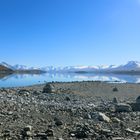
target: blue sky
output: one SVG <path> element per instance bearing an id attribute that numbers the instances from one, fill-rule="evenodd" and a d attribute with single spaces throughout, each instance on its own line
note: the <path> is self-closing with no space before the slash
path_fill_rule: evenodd
<path id="1" fill-rule="evenodd" d="M 89 65 L 112 64 L 120 64 L 125 63 L 130 60 L 135 60 L 140 61 L 140 0 L 0 0 L 0 61 L 5 61 L 11 64 L 24 64 L 30 66 L 39 66 L 52 65 L 56 66 L 77 65 Z"/>

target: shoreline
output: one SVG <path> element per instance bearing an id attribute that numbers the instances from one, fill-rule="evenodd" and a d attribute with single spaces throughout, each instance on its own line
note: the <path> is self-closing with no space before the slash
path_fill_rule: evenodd
<path id="1" fill-rule="evenodd" d="M 0 88 L 0 110 L 0 139 L 5 140 L 28 140 L 26 139 L 35 140 L 75 140 L 79 139 L 90 140 L 130 140 L 135 139 L 139 140 L 140 136 L 140 127 L 139 129 L 140 121 L 140 105 L 136 99 L 140 94 L 140 84 L 120 83 L 109 83 L 101 82 L 85 81 L 83 82 L 51 82 L 46 84 L 42 84 L 23 87 L 7 88 Z M 139 109 L 136 111 L 133 109 Z"/>
<path id="2" fill-rule="evenodd" d="M 140 84 L 138 83 L 120 83 L 116 82 L 114 83 L 103 81 L 74 81 L 70 82 L 48 82 L 41 84 L 30 85 L 26 86 L 12 87 L 0 87 L 0 89 L 12 89 L 17 90 L 24 89 L 38 91 L 39 89 L 39 91 L 43 90 L 43 87 L 47 84 L 51 84 L 57 90 L 58 90 L 59 95 L 60 94 L 65 92 L 58 89 L 64 88 L 65 89 L 69 89 L 71 90 L 71 94 L 76 94 L 82 96 L 91 96 L 95 97 L 96 96 L 100 96 L 104 98 L 107 93 L 109 99 L 109 97 L 111 97 L 126 98 L 133 97 L 138 98 L 136 97 L 140 95 Z M 118 90 L 117 92 L 113 92 L 113 88 L 116 88 L 114 87 L 118 88 Z M 87 89 L 86 91 L 84 90 Z M 70 94 L 70 91 L 69 92 Z M 67 92 L 66 93 L 67 95 Z"/>

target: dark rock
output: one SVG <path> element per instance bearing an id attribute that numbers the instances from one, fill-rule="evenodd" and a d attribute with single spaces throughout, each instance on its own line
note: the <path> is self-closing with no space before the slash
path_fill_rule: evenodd
<path id="1" fill-rule="evenodd" d="M 77 138 L 81 138 L 79 139 L 84 138 L 88 138 L 88 136 L 87 132 L 83 131 L 76 131 L 75 136 Z"/>
<path id="2" fill-rule="evenodd" d="M 32 136 L 32 132 L 31 134 L 32 126 L 29 125 L 27 126 L 21 131 L 22 139 L 25 139 L 27 137 L 31 139 L 33 138 L 31 138 Z"/>
<path id="3" fill-rule="evenodd" d="M 84 119 L 92 119 L 92 116 L 89 114 L 85 114 L 84 117 Z"/>
<path id="4" fill-rule="evenodd" d="M 38 91 L 34 91 L 33 94 L 36 95 L 40 95 L 40 92 Z"/>
<path id="5" fill-rule="evenodd" d="M 22 95 L 29 95 L 30 93 L 31 92 L 25 89 L 22 89 L 21 91 L 20 89 L 18 93 Z"/>
<path id="6" fill-rule="evenodd" d="M 113 98 L 113 103 L 116 104 L 118 103 L 118 101 L 116 97 Z"/>
<path id="7" fill-rule="evenodd" d="M 3 136 L 6 137 L 10 137 L 11 135 L 11 131 L 9 130 L 4 130 L 3 132 Z"/>
<path id="8" fill-rule="evenodd" d="M 46 136 L 53 137 L 54 133 L 53 135 L 53 130 L 52 129 L 48 129 L 45 133 L 48 135 Z"/>
<path id="9" fill-rule="evenodd" d="M 4 93 L 9 94 L 7 90 L 5 88 L 1 88 L 0 91 L 0 93 Z"/>
<path id="10" fill-rule="evenodd" d="M 137 96 L 136 103 L 139 103 L 140 105 L 140 95 L 138 98 Z"/>
<path id="11" fill-rule="evenodd" d="M 25 131 L 31 131 L 32 130 L 32 126 L 29 125 L 25 127 L 24 130 Z"/>
<path id="12" fill-rule="evenodd" d="M 38 137 L 42 139 L 40 140 L 48 140 L 47 135 L 46 133 L 38 133 L 38 135 L 37 133 L 35 137 Z"/>
<path id="13" fill-rule="evenodd" d="M 55 124 L 55 125 L 59 126 L 63 125 L 63 123 L 60 119 L 56 118 L 54 118 Z"/>
<path id="14" fill-rule="evenodd" d="M 71 136 L 74 137 L 78 138 L 79 139 L 88 138 L 89 136 L 90 129 L 89 129 L 87 125 L 81 126 L 82 125 L 77 125 L 76 128 L 76 130 L 71 132 L 70 133 Z"/>
<path id="15" fill-rule="evenodd" d="M 100 135 L 95 139 L 98 140 L 110 140 L 104 135 Z"/>
<path id="16" fill-rule="evenodd" d="M 140 103 L 130 103 L 130 107 L 131 106 L 133 111 L 140 111 Z"/>
<path id="17" fill-rule="evenodd" d="M 88 138 L 88 132 L 87 132 L 83 130 L 77 130 L 70 133 L 71 138 L 72 137 L 75 137 L 79 139 Z"/>
<path id="18" fill-rule="evenodd" d="M 118 92 L 118 88 L 116 87 L 114 87 L 113 90 L 113 92 Z"/>
<path id="19" fill-rule="evenodd" d="M 120 104 L 115 105 L 115 111 L 118 112 L 128 112 L 132 111 L 132 109 L 130 105 L 128 104 L 122 103 L 118 103 Z"/>
<path id="20" fill-rule="evenodd" d="M 47 84 L 46 85 L 43 89 L 43 93 L 55 93 L 55 90 L 53 85 L 49 83 Z"/>
<path id="21" fill-rule="evenodd" d="M 58 126 L 59 126 L 63 125 L 62 121 L 59 120 L 54 123 Z"/>
<path id="22" fill-rule="evenodd" d="M 68 95 L 65 99 L 66 101 L 70 101 L 70 97 L 69 99 Z"/>

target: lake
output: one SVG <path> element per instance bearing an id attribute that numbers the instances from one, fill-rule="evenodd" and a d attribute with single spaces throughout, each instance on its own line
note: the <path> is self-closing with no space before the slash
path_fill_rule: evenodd
<path id="1" fill-rule="evenodd" d="M 140 75 L 131 75 L 113 74 L 100 74 L 86 73 L 82 74 L 74 73 L 67 73 L 63 74 L 59 73 L 45 73 L 43 74 L 14 74 L 10 75 L 0 76 L 0 87 L 14 87 L 27 86 L 36 84 L 40 84 L 48 82 L 57 81 L 62 82 L 79 81 L 101 81 L 114 82 L 127 83 L 125 82 L 132 83 L 140 83 Z"/>

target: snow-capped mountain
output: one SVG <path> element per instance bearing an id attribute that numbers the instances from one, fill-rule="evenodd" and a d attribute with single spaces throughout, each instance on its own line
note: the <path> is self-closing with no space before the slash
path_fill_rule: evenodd
<path id="1" fill-rule="evenodd" d="M 40 69 L 43 70 L 50 72 L 71 72 L 84 71 L 88 71 L 86 72 L 93 71 L 97 71 L 99 68 L 96 66 L 72 66 L 60 67 L 46 66 L 48 67 L 44 67 Z"/>
<path id="2" fill-rule="evenodd" d="M 17 64 L 12 67 L 16 70 L 39 70 L 39 68 L 33 67 L 28 67 L 24 65 L 21 65 Z"/>
<path id="3" fill-rule="evenodd" d="M 14 67 L 10 65 L 5 62 L 1 62 L 0 65 L 1 65 L 8 68 L 13 70 L 14 68 Z"/>
<path id="4" fill-rule="evenodd" d="M 0 65 L 1 65 L 13 70 L 39 70 L 39 68 L 33 67 L 28 67 L 24 65 L 18 65 L 20 64 L 12 65 L 14 66 L 7 64 L 9 63 L 3 62 L 1 62 Z"/>
<path id="5" fill-rule="evenodd" d="M 57 72 L 107 72 L 124 71 L 140 71 L 140 62 L 136 61 L 129 61 L 129 62 L 123 65 L 118 65 L 120 66 L 114 65 L 108 65 L 92 66 L 72 66 L 60 67 L 48 66 L 40 68 L 30 67 L 24 66 L 26 65 L 21 65 L 17 64 L 13 66 L 10 65 L 4 62 L 0 63 L 0 65 L 2 65 L 13 70 L 40 70 L 50 72 L 56 73 Z"/>
<path id="6" fill-rule="evenodd" d="M 56 67 L 56 68 L 52 66 L 48 67 L 40 68 L 43 70 L 50 72 L 78 72 L 82 71 L 87 72 L 106 72 L 121 71 L 140 71 L 140 62 L 136 61 L 129 61 L 129 62 L 123 65 L 118 65 L 120 66 L 114 65 L 109 65 L 93 66 L 74 66 L 60 67 Z"/>
<path id="7" fill-rule="evenodd" d="M 13 66 L 15 70 L 27 70 L 29 68 L 27 67 L 28 66 L 22 65 L 17 64 Z"/>
<path id="8" fill-rule="evenodd" d="M 129 61 L 127 64 L 123 65 L 122 65 L 115 69 L 126 71 L 130 71 L 134 70 L 135 71 L 139 71 L 140 69 L 140 62 L 136 61 Z"/>

